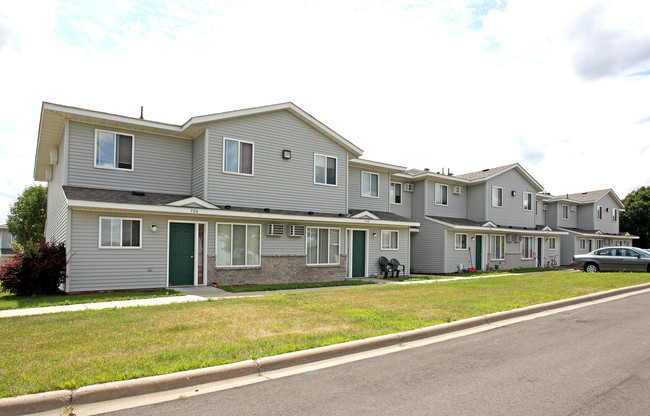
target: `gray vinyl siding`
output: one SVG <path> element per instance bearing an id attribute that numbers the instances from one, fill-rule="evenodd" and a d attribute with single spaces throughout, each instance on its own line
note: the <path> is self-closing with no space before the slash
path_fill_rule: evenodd
<path id="1" fill-rule="evenodd" d="M 445 226 L 439 224 L 425 218 L 421 223 L 419 233 L 411 233 L 411 263 L 414 273 L 444 273 L 444 267 Z"/>
<path id="2" fill-rule="evenodd" d="M 543 210 L 544 202 L 542 199 L 538 198 L 534 201 L 536 205 L 534 206 L 535 214 L 535 224 L 538 225 L 547 225 L 546 222 L 545 215 L 545 211 Z"/>
<path id="3" fill-rule="evenodd" d="M 8 230 L 9 229 L 0 229 L 0 248 L 4 249 L 8 249 L 11 248 L 12 242 L 12 237 Z"/>
<path id="4" fill-rule="evenodd" d="M 534 200 L 536 189 L 515 170 L 511 169 L 493 178 L 487 182 L 488 192 L 489 197 L 487 201 L 488 211 L 488 219 L 501 226 L 529 227 L 534 228 L 535 224 L 534 213 L 534 209 L 526 212 L 523 208 L 523 192 L 531 192 Z M 502 187 L 503 191 L 503 207 L 492 207 L 492 186 Z M 512 191 L 516 191 L 516 195 L 512 197 Z"/>
<path id="5" fill-rule="evenodd" d="M 568 235 L 564 235 L 557 239 L 561 241 L 561 245 L 559 248 L 560 257 L 557 262 L 561 265 L 569 265 L 572 261 L 575 254 L 588 254 L 588 245 L 585 246 L 585 250 L 579 250 L 579 237 L 573 233 L 569 233 Z"/>
<path id="6" fill-rule="evenodd" d="M 558 212 L 557 213 L 558 223 L 558 227 L 571 228 L 578 228 L 578 211 L 579 207 L 575 204 L 559 202 L 557 205 Z M 569 205 L 568 219 L 562 218 L 562 205 Z M 576 209 L 573 212 L 572 209 Z M 576 208 L 571 208 L 575 206 Z"/>
<path id="7" fill-rule="evenodd" d="M 70 122 L 70 129 L 68 185 L 103 189 L 134 190 L 184 195 L 190 195 L 192 187 L 192 141 L 147 133 L 119 129 L 115 129 L 75 122 Z M 134 171 L 129 171 L 114 169 L 94 168 L 94 145 L 96 128 L 103 130 L 134 135 Z"/>
<path id="8" fill-rule="evenodd" d="M 365 168 L 349 167 L 349 209 L 356 209 L 387 212 L 389 211 L 389 175 L 387 172 L 375 171 Z M 378 175 L 378 197 L 365 197 L 361 195 L 361 190 L 362 172 L 366 172 L 373 173 Z"/>
<path id="9" fill-rule="evenodd" d="M 427 198 L 427 215 L 432 216 L 458 218 L 467 218 L 467 187 L 463 185 L 461 194 L 453 194 L 453 187 L 459 185 L 456 183 L 433 180 L 426 180 L 427 188 L 426 192 Z M 435 205 L 435 193 L 436 183 L 448 186 L 448 194 L 447 205 Z"/>
<path id="10" fill-rule="evenodd" d="M 554 229 L 558 227 L 560 212 L 560 203 L 556 202 L 551 203 L 550 201 L 547 205 L 547 210 L 545 213 L 546 225 Z"/>
<path id="11" fill-rule="evenodd" d="M 475 241 L 470 240 L 477 234 L 464 231 L 460 231 L 449 229 L 446 232 L 447 241 L 446 248 L 447 264 L 445 272 L 448 273 L 452 273 L 458 271 L 458 266 L 462 264 L 462 268 L 467 269 L 471 267 L 476 267 Z M 467 234 L 468 244 L 469 249 L 461 250 L 456 250 L 455 243 L 456 234 Z M 489 237 L 488 239 L 487 238 L 489 244 Z"/>
<path id="12" fill-rule="evenodd" d="M 202 133 L 199 137 L 195 138 L 192 143 L 192 195 L 204 199 L 204 170 L 205 162 L 204 158 L 205 154 L 205 133 Z"/>
<path id="13" fill-rule="evenodd" d="M 379 257 L 383 256 L 389 259 L 396 258 L 401 264 L 405 265 L 406 276 L 409 274 L 410 264 L 409 254 L 410 236 L 409 227 L 396 227 L 390 226 L 388 227 L 373 227 L 369 228 L 368 233 L 369 242 L 368 247 L 368 272 L 370 276 L 381 273 L 379 262 Z M 381 250 L 381 230 L 398 231 L 398 250 Z M 372 237 L 373 233 L 376 233 L 377 237 Z"/>
<path id="14" fill-rule="evenodd" d="M 402 199 L 401 204 L 396 204 L 390 203 L 390 197 L 389 200 L 389 212 L 394 213 L 401 216 L 405 218 L 412 218 L 412 201 L 414 192 L 405 191 L 405 187 L 408 182 L 403 181 L 394 179 L 392 182 L 401 183 L 402 187 Z"/>
<path id="15" fill-rule="evenodd" d="M 606 234 L 616 234 L 619 232 L 620 210 L 618 205 L 611 196 L 610 194 L 607 194 L 593 204 L 594 208 L 593 215 L 595 226 L 595 228 Z M 603 206 L 603 216 L 602 220 L 597 220 L 596 206 Z M 619 209 L 619 221 L 612 221 L 612 209 Z"/>
<path id="16" fill-rule="evenodd" d="M 71 250 L 72 256 L 68 269 L 69 279 L 68 290 L 72 292 L 83 291 L 152 288 L 161 288 L 167 286 L 167 217 L 133 214 L 102 213 L 72 210 Z M 99 216 L 106 217 L 142 218 L 141 249 L 122 248 L 99 249 Z M 150 231 L 150 227 L 154 222 L 159 230 L 155 233 Z"/>
<path id="17" fill-rule="evenodd" d="M 67 144 L 65 134 L 64 134 L 58 147 L 58 163 L 52 167 L 53 173 L 52 180 L 48 182 L 47 193 L 47 211 L 45 233 L 46 241 L 66 242 L 67 222 L 68 216 L 67 201 L 62 187 L 65 181 L 66 153 L 65 149 Z"/>
<path id="18" fill-rule="evenodd" d="M 590 204 L 586 205 L 582 205 L 578 207 L 577 216 L 577 220 L 578 228 L 585 230 L 592 230 L 596 229 L 595 224 L 596 213 L 594 204 Z"/>
<path id="19" fill-rule="evenodd" d="M 485 184 L 478 184 L 480 185 L 468 186 L 467 189 L 467 218 L 474 221 L 486 221 L 486 204 L 488 203 L 487 194 L 487 188 Z"/>
<path id="20" fill-rule="evenodd" d="M 206 126 L 209 130 L 209 185 L 208 198 L 209 202 L 219 205 L 225 205 L 331 213 L 346 213 L 347 183 L 346 177 L 348 154 L 345 149 L 287 111 L 279 111 L 217 122 Z M 254 176 L 223 173 L 223 137 L 254 142 Z M 314 184 L 314 153 L 337 158 L 337 186 Z M 283 160 L 281 152 L 285 149 L 292 151 L 291 159 Z"/>

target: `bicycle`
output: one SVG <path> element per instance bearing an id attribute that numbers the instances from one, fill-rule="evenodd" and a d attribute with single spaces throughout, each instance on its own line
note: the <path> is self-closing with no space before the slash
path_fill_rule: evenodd
<path id="1" fill-rule="evenodd" d="M 547 267 L 556 267 L 558 266 L 557 259 L 557 255 L 553 256 L 549 256 L 549 258 L 552 260 L 547 261 Z"/>

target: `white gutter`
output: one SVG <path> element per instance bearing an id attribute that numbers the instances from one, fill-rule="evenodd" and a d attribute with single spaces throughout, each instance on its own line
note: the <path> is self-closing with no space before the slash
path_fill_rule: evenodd
<path id="1" fill-rule="evenodd" d="M 456 225 L 437 220 L 430 218 L 425 218 L 428 220 L 445 226 L 451 229 L 467 231 L 475 231 L 483 233 L 504 233 L 511 234 L 534 235 L 568 235 L 568 232 L 560 231 L 552 231 L 536 230 L 532 229 L 528 230 L 505 228 L 503 227 L 492 227 L 472 226 Z"/>

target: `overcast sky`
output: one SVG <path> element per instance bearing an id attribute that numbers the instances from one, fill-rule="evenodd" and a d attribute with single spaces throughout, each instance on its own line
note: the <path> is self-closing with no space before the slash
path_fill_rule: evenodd
<path id="1" fill-rule="evenodd" d="M 10 203 L 33 181 L 33 166 L 42 101 L 137 117 L 143 105 L 145 119 L 180 124 L 193 116 L 291 101 L 364 150 L 366 159 L 438 171 L 444 167 L 457 174 L 518 162 L 550 192 L 556 194 L 611 188 L 621 197 L 650 181 L 650 1 L 601 1 L 557 0 L 505 1 L 457 0 L 441 1 L 188 1 L 0 1 L 0 223 L 5 222 Z"/>

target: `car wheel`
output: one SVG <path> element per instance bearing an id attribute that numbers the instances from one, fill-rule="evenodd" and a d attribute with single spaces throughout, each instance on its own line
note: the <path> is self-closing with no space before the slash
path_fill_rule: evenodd
<path id="1" fill-rule="evenodd" d="M 588 273 L 594 273 L 599 271 L 599 269 L 597 265 L 593 263 L 590 263 L 586 265 L 584 270 Z"/>

